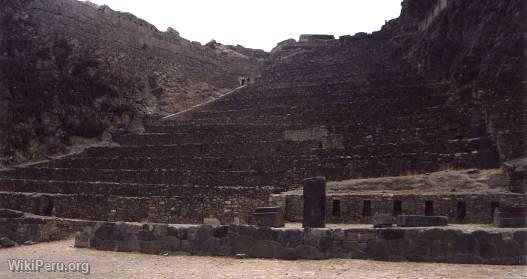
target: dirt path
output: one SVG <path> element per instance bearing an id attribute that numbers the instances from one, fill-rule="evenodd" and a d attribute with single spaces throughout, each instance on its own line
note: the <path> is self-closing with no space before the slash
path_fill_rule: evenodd
<path id="1" fill-rule="evenodd" d="M 487 278 L 491 279 L 506 278 L 518 278 L 527 279 L 527 267 L 523 266 L 456 265 L 450 264 L 383 262 L 359 260 L 290 261 L 254 259 L 240 259 L 213 257 L 179 256 L 161 256 L 130 253 L 120 253 L 73 248 L 73 240 L 62 241 L 0 250 L 0 278 L 156 278 L 332 278 L 352 278 L 356 279 L 393 278 Z M 42 259 L 46 261 L 77 262 L 90 262 L 90 276 L 77 273 L 50 273 L 46 272 L 27 274 L 9 272 L 7 260 L 14 258 Z"/>

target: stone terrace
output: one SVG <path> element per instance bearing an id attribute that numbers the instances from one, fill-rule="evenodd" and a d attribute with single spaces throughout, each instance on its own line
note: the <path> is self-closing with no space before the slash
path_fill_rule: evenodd
<path id="1" fill-rule="evenodd" d="M 206 218 L 222 223 L 251 223 L 253 208 L 280 201 L 289 211 L 288 199 L 276 201 L 274 195 L 297 188 L 305 177 L 321 175 L 332 181 L 418 174 L 454 169 L 497 169 L 504 160 L 524 156 L 515 152 L 523 147 L 522 136 L 511 132 L 516 125 L 522 134 L 523 125 L 517 125 L 521 100 L 514 94 L 495 103 L 485 99 L 482 81 L 471 81 L 480 69 L 474 69 L 454 59 L 467 56 L 456 48 L 442 58 L 423 44 L 446 26 L 450 26 L 449 13 L 470 8 L 481 9 L 476 2 L 452 1 L 422 31 L 416 31 L 421 18 L 412 18 L 407 10 L 410 4 L 420 5 L 421 1 L 405 1 L 401 18 L 390 22 L 373 34 L 333 39 L 329 36 L 303 36 L 301 41 L 282 43 L 272 51 L 265 69 L 255 82 L 213 102 L 186 113 L 147 124 L 146 133 L 125 135 L 117 139 L 120 145 L 91 148 L 80 154 L 31 166 L 20 167 L 0 172 L 0 206 L 45 215 L 115 221 L 138 221 L 180 223 L 202 223 Z M 490 214 L 496 206 L 525 206 L 525 194 L 512 194 L 505 179 L 501 179 L 492 199 L 483 191 L 454 187 L 461 195 L 438 193 L 433 187 L 416 199 L 404 189 L 386 186 L 383 193 L 364 193 L 372 196 L 358 196 L 363 189 L 350 189 L 347 198 L 330 204 L 345 216 L 334 221 L 367 222 L 368 218 L 353 218 L 370 207 L 372 214 L 391 210 L 397 196 L 402 203 L 401 213 L 423 211 L 431 215 L 465 209 L 467 214 L 461 223 L 479 222 L 488 223 Z M 508 118 L 492 111 L 497 107 L 518 116 Z M 483 6 L 506 5 L 500 2 L 489 1 Z M 474 207 L 473 201 L 485 201 Z"/>
<path id="2" fill-rule="evenodd" d="M 114 221 L 149 221 L 169 223 L 201 223 L 206 218 L 214 218 L 223 223 L 251 222 L 251 213 L 255 207 L 268 205 L 270 196 L 299 186 L 303 178 L 316 175 L 323 175 L 332 180 L 436 171 L 445 168 L 497 167 L 496 151 L 482 126 L 466 120 L 467 107 L 444 105 L 453 94 L 445 84 L 423 84 L 409 83 L 405 86 L 394 86 L 398 81 L 377 81 L 374 85 L 354 82 L 278 88 L 267 88 L 257 83 L 208 105 L 169 120 L 153 122 L 144 133 L 121 136 L 118 146 L 93 147 L 80 154 L 31 166 L 20 167 L 0 173 L 0 207 L 22 210 L 44 215 Z M 469 218 L 466 220 L 490 222 L 487 218 Z M 357 222 L 342 218 L 337 221 Z"/>

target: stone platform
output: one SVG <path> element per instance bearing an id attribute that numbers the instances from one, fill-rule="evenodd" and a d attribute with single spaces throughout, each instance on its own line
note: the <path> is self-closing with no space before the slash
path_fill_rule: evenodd
<path id="1" fill-rule="evenodd" d="M 327 228 L 317 229 L 301 228 L 301 224 L 289 224 L 284 228 L 257 227 L 246 225 L 213 226 L 201 225 L 136 224 L 132 223 L 103 223 L 99 222 L 83 228 L 77 235 L 74 247 L 126 252 L 137 252 L 154 254 L 187 253 L 198 255 L 227 256 L 238 256 L 259 258 L 296 259 L 313 259 L 344 258 L 398 261 L 444 262 L 452 263 L 526 265 L 527 229 L 500 229 L 485 225 L 458 225 L 443 227 L 415 228 L 391 228 L 375 229 L 370 225 L 331 225 Z"/>
<path id="2" fill-rule="evenodd" d="M 490 264 L 525 265 L 527 261 L 527 228 L 497 228 L 490 225 L 472 224 L 459 224 L 442 227 L 400 228 L 374 228 L 368 224 L 328 224 L 327 228 L 315 229 L 305 228 L 299 223 L 288 223 L 282 228 L 274 228 L 245 225 L 231 225 L 225 226 L 168 224 L 152 223 L 119 223 L 60 218 L 34 215 L 25 213 L 0 217 L 0 238 L 11 239 L 14 245 L 66 239 L 76 233 L 75 247 L 122 252 L 136 252 L 152 254 L 174 254 L 185 253 L 199 255 L 222 256 L 240 256 L 257 258 L 298 259 L 314 259 L 343 258 L 400 261 Z"/>

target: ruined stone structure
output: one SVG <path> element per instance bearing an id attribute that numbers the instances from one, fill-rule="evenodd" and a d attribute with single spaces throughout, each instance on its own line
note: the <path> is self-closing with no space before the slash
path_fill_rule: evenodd
<path id="1" fill-rule="evenodd" d="M 200 255 L 231 256 L 238 254 L 244 254 L 251 257 L 289 259 L 316 259 L 339 258 L 370 259 L 404 261 L 402 260 L 437 262 L 484 264 L 526 264 L 527 260 L 524 253 L 527 229 L 513 229 L 507 231 L 489 228 L 476 230 L 468 228 L 388 228 L 384 229 L 362 228 L 334 228 L 312 229 L 255 227 L 242 225 L 219 226 L 215 227 L 204 225 L 177 225 L 157 224 L 95 223 L 83 228 L 77 236 L 75 244 L 77 248 L 91 248 L 103 250 L 129 252 L 139 252 L 153 254 L 176 252 L 185 252 Z"/>
<path id="2" fill-rule="evenodd" d="M 162 80 L 170 84 L 180 78 L 165 72 L 177 65 L 187 80 L 203 80 L 220 88 L 236 88 L 245 77 L 258 77 L 237 90 L 190 111 L 160 120 L 147 121 L 144 133 L 129 133 L 114 137 L 118 144 L 89 148 L 83 153 L 0 172 L 0 208 L 10 208 L 42 215 L 108 221 L 132 221 L 170 223 L 201 223 L 206 219 L 226 224 L 253 223 L 254 208 L 275 205 L 284 207 L 287 221 L 302 221 L 302 196 L 298 189 L 306 177 L 324 176 L 329 182 L 326 203 L 326 218 L 329 223 L 369 223 L 374 214 L 448 216 L 451 223 L 490 223 L 497 207 L 526 207 L 524 158 L 527 154 L 527 116 L 524 43 L 521 33 L 525 10 L 523 1 L 404 0 L 400 18 L 390 21 L 378 32 L 351 36 L 303 35 L 300 39 L 283 41 L 269 54 L 237 47 L 226 47 L 213 42 L 204 47 L 183 40 L 172 31 L 161 33 L 148 24 L 126 14 L 116 14 L 104 7 L 96 9 L 66 0 L 56 0 L 60 7 L 74 5 L 82 8 L 78 15 L 90 15 L 112 27 L 130 19 L 134 25 L 124 24 L 126 32 L 147 33 L 149 39 L 127 42 L 134 50 L 124 59 L 110 64 L 129 66 L 134 75 L 147 77 L 142 66 L 170 62 L 158 72 L 170 80 L 152 78 L 149 90 L 157 92 Z M 30 0 L 35 13 L 39 15 L 49 10 Z M 75 26 L 70 24 L 60 32 L 70 35 Z M 118 50 L 109 58 L 121 57 Z M 505 164 L 505 173 L 499 169 Z"/>

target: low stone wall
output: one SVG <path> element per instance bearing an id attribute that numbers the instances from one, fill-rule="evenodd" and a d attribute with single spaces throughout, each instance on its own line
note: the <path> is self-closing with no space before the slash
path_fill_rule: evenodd
<path id="1" fill-rule="evenodd" d="M 493 220 L 493 212 L 498 206 L 515 207 L 527 207 L 527 200 L 525 194 L 455 193 L 440 193 L 436 194 L 348 194 L 328 195 L 326 202 L 326 220 L 330 223 L 354 223 L 358 224 L 371 223 L 373 216 L 378 214 L 403 215 L 421 215 L 426 214 L 448 216 L 450 223 L 463 223 L 491 224 Z M 273 203 L 285 207 L 286 220 L 293 222 L 301 222 L 303 214 L 303 198 L 301 194 L 289 194 L 285 195 L 273 195 Z"/>
<path id="2" fill-rule="evenodd" d="M 527 264 L 527 229 L 506 229 L 457 227 L 435 228 L 391 228 L 379 229 L 367 228 L 327 229 L 273 228 L 242 225 L 217 226 L 201 225 L 134 224 L 130 223 L 98 223 L 84 228 L 76 236 L 75 246 L 79 248 L 90 248 L 113 251 L 159 254 L 174 252 L 185 252 L 198 255 L 231 256 L 242 254 L 249 257 L 291 259 L 310 259 L 349 258 L 406 261 L 493 264 Z"/>
<path id="3" fill-rule="evenodd" d="M 138 222 L 175 223 L 202 224 L 205 218 L 214 218 L 221 224 L 238 223 L 253 223 L 252 213 L 256 207 L 266 206 L 269 202 L 269 195 L 277 190 L 272 187 L 195 187 L 189 186 L 173 195 L 167 196 L 125 196 L 102 194 L 60 194 L 0 192 L 0 208 L 7 208 L 42 215 L 55 216 L 63 218 L 75 218 L 92 220 Z"/>
<path id="4" fill-rule="evenodd" d="M 3 214 L 0 218 L 0 248 L 5 247 L 10 247 L 22 244 L 31 244 L 41 242 L 60 240 L 66 239 L 75 235 L 75 232 L 86 226 L 93 226 L 95 222 L 89 221 L 57 218 L 38 216 L 20 212 L 17 212 L 11 216 Z M 4 212 L 6 210 L 0 210 Z"/>

